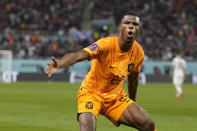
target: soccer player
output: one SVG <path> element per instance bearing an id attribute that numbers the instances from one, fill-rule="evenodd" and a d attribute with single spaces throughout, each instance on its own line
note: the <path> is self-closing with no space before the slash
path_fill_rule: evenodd
<path id="1" fill-rule="evenodd" d="M 173 79 L 173 83 L 176 89 L 177 93 L 176 92 L 176 97 L 179 98 L 183 97 L 182 85 L 184 81 L 185 77 L 186 62 L 181 56 L 179 52 L 172 61 L 172 65 L 173 75 L 172 73 Z"/>
<path id="2" fill-rule="evenodd" d="M 147 113 L 147 112 L 140 107 L 136 102 L 136 95 L 138 83 L 138 76 L 142 64 L 144 59 L 144 52 L 142 48 L 139 43 L 135 40 L 139 32 L 140 28 L 140 21 L 139 17 L 131 15 L 125 15 L 122 19 L 119 27 L 119 31 L 120 31 L 118 36 L 111 36 L 101 39 L 97 41 L 93 44 L 77 52 L 73 53 L 66 54 L 59 60 L 53 57 L 52 58 L 52 62 L 48 62 L 47 71 L 48 77 L 55 73 L 60 69 L 74 64 L 80 61 L 88 60 L 92 60 L 92 65 L 90 70 L 82 83 L 78 92 L 78 120 L 80 124 L 80 131 L 96 131 L 96 121 L 99 114 L 106 116 L 110 120 L 117 126 L 123 124 L 128 126 L 133 127 L 141 131 L 155 131 L 155 126 L 153 121 Z M 128 91 L 129 97 L 127 97 L 126 93 L 122 88 L 122 86 L 128 75 Z"/>

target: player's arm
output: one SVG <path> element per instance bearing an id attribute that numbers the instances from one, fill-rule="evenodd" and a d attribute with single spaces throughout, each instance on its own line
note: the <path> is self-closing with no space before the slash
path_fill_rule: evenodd
<path id="1" fill-rule="evenodd" d="M 134 101 L 136 101 L 136 96 L 138 85 L 139 72 L 140 72 L 142 64 L 144 60 L 144 53 L 142 49 L 142 54 L 139 59 L 139 62 L 137 66 L 134 70 L 133 72 L 128 75 L 128 90 L 129 98 L 133 100 Z"/>
<path id="2" fill-rule="evenodd" d="M 174 75 L 174 65 L 172 65 L 171 67 L 170 74 L 171 79 Z"/>
<path id="3" fill-rule="evenodd" d="M 186 69 L 187 68 L 183 67 L 184 79 L 186 79 Z"/>
<path id="4" fill-rule="evenodd" d="M 136 96 L 138 84 L 138 78 L 139 72 L 135 72 L 131 73 L 128 77 L 128 90 L 129 98 L 135 101 L 136 101 Z"/>
<path id="5" fill-rule="evenodd" d="M 52 59 L 52 62 L 48 62 L 47 65 L 46 70 L 48 71 L 46 72 L 48 75 L 48 77 L 52 77 L 50 76 L 59 71 L 59 69 L 67 67 L 72 65 L 76 63 L 81 61 L 88 60 L 90 56 L 90 55 L 87 51 L 83 50 L 80 50 L 80 51 L 72 53 L 65 54 L 63 57 L 58 60 L 54 57 L 50 58 Z"/>

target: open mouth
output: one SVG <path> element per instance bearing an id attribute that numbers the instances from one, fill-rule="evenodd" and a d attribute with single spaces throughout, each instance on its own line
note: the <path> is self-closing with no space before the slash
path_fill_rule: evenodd
<path id="1" fill-rule="evenodd" d="M 128 33 L 128 37 L 132 37 L 132 33 L 133 34 L 130 30 Z"/>

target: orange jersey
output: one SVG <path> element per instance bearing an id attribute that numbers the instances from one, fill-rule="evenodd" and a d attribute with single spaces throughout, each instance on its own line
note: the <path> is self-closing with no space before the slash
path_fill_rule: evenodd
<path id="1" fill-rule="evenodd" d="M 118 37 L 116 36 L 111 36 L 99 40 L 93 44 L 88 47 L 84 48 L 85 51 L 89 52 L 90 56 L 90 60 L 92 60 L 92 65 L 90 70 L 86 77 L 82 83 L 81 88 L 82 91 L 85 91 L 101 96 L 103 99 L 108 100 L 118 99 L 126 95 L 125 91 L 121 88 L 126 78 L 130 73 L 135 72 L 139 72 L 143 61 L 144 59 L 144 52 L 142 48 L 138 43 L 139 42 L 135 41 L 132 47 L 129 51 L 125 52 L 122 52 L 119 47 L 118 42 Z"/>

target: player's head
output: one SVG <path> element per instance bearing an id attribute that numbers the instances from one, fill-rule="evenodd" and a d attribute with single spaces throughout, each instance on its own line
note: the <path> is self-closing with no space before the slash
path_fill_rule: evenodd
<path id="1" fill-rule="evenodd" d="M 182 50 L 176 50 L 175 52 L 175 56 L 180 57 L 184 56 L 183 55 L 181 51 Z"/>
<path id="2" fill-rule="evenodd" d="M 120 32 L 120 36 L 123 41 L 127 42 L 131 42 L 135 39 L 136 39 L 137 36 L 140 30 L 140 20 L 138 16 L 130 15 L 125 15 L 121 20 L 119 27 Z"/>

